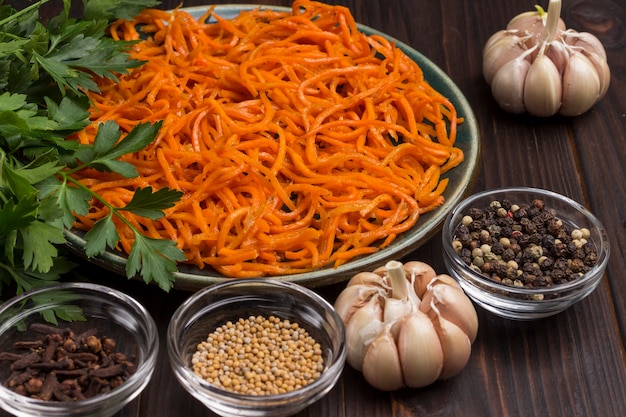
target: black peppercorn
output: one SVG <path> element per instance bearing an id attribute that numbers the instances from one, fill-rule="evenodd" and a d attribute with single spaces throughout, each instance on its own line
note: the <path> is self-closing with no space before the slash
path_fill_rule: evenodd
<path id="1" fill-rule="evenodd" d="M 457 236 L 461 234 L 469 234 L 469 230 L 466 225 L 462 224 L 461 224 L 456 228 L 455 232 L 457 235 Z"/>
<path id="2" fill-rule="evenodd" d="M 545 206 L 545 204 L 543 200 L 539 199 L 534 199 L 531 204 L 532 204 L 533 207 L 539 210 L 544 210 Z"/>
<path id="3" fill-rule="evenodd" d="M 559 258 L 565 256 L 567 253 L 567 247 L 564 243 L 560 242 L 555 242 L 551 249 L 551 252 L 554 257 Z"/>
<path id="4" fill-rule="evenodd" d="M 561 224 L 557 219 L 553 218 L 548 221 L 546 225 L 547 230 L 549 234 L 555 237 L 556 237 L 561 229 Z"/>
<path id="5" fill-rule="evenodd" d="M 537 207 L 532 206 L 528 208 L 528 217 L 532 218 L 533 217 L 537 216 L 540 211 Z"/>
<path id="6" fill-rule="evenodd" d="M 508 199 L 503 199 L 500 201 L 501 207 L 502 207 L 510 211 L 512 206 L 512 202 Z"/>
<path id="7" fill-rule="evenodd" d="M 570 264 L 570 267 L 573 272 L 582 272 L 584 269 L 584 264 L 582 260 L 577 258 L 572 260 Z"/>
<path id="8" fill-rule="evenodd" d="M 543 247 L 547 249 L 551 249 L 553 246 L 555 242 L 555 238 L 551 235 L 549 234 L 547 234 L 543 236 L 543 239 L 541 243 Z"/>
<path id="9" fill-rule="evenodd" d="M 464 245 L 469 245 L 473 240 L 470 234 L 468 233 L 461 233 L 457 234 L 457 239 Z"/>
<path id="10" fill-rule="evenodd" d="M 584 261 L 585 265 L 590 266 L 592 266 L 596 264 L 598 259 L 597 253 L 595 252 L 589 252 L 585 254 Z"/>
<path id="11" fill-rule="evenodd" d="M 470 225 L 470 230 L 475 231 L 483 230 L 482 229 L 484 224 L 482 220 L 474 220 Z"/>
<path id="12" fill-rule="evenodd" d="M 470 217 L 475 220 L 483 218 L 484 214 L 484 212 L 482 209 L 476 208 L 470 208 L 467 213 Z"/>
<path id="13" fill-rule="evenodd" d="M 471 264 L 472 260 L 472 255 L 471 250 L 470 250 L 466 248 L 462 248 L 459 254 L 459 257 L 467 264 Z"/>
<path id="14" fill-rule="evenodd" d="M 502 255 L 502 254 L 504 251 L 504 247 L 502 243 L 498 241 L 497 241 L 492 244 L 491 249 L 492 253 L 496 254 L 497 255 Z"/>
<path id="15" fill-rule="evenodd" d="M 529 239 L 530 243 L 535 244 L 533 245 L 541 246 L 543 241 L 543 237 L 540 233 L 536 232 L 529 236 Z"/>
<path id="16" fill-rule="evenodd" d="M 519 234 L 521 235 L 517 236 L 517 242 L 521 248 L 525 248 L 530 242 L 530 237 L 526 234 Z"/>
<path id="17" fill-rule="evenodd" d="M 537 232 L 537 226 L 531 221 L 527 221 L 524 225 L 523 230 L 526 234 L 531 235 Z"/>
<path id="18" fill-rule="evenodd" d="M 544 257 L 546 258 L 542 261 L 541 266 L 542 270 L 548 271 L 552 269 L 554 265 L 554 261 L 553 259 L 549 257 Z"/>
<path id="19" fill-rule="evenodd" d="M 513 213 L 513 219 L 518 222 L 523 218 L 526 218 L 528 214 L 528 210 L 526 208 L 522 207 L 521 206 L 518 210 Z"/>
<path id="20" fill-rule="evenodd" d="M 504 261 L 508 261 L 507 262 L 515 259 L 515 251 L 510 247 L 503 250 L 501 256 Z"/>

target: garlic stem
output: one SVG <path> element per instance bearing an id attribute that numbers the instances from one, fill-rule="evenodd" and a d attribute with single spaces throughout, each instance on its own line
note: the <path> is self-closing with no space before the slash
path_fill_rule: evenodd
<path id="1" fill-rule="evenodd" d="M 541 40 L 545 45 L 553 40 L 557 30 L 560 18 L 561 10 L 561 0 L 550 0 L 547 13 L 547 19 L 545 27 L 541 37 Z M 542 47 L 542 53 L 544 48 Z"/>
<path id="2" fill-rule="evenodd" d="M 386 267 L 390 285 L 392 289 L 391 296 L 396 299 L 403 300 L 408 299 L 408 292 L 409 288 L 402 262 L 396 261 L 390 261 L 384 266 Z"/>

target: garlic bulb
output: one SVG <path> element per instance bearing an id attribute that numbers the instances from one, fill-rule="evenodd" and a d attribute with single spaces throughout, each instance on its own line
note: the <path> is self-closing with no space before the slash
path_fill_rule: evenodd
<path id="1" fill-rule="evenodd" d="M 439 379 L 449 378 L 461 371 L 469 360 L 472 342 L 476 339 L 478 328 L 478 318 L 472 303 L 455 280 L 446 275 L 439 275 L 426 263 L 416 261 L 405 263 L 392 261 L 372 272 L 363 272 L 353 276 L 335 302 L 335 309 L 346 325 L 347 341 L 347 361 L 355 369 L 362 372 L 366 380 L 377 389 L 388 391 L 395 390 L 405 386 L 416 388 L 428 385 Z"/>
<path id="2" fill-rule="evenodd" d="M 535 116 L 546 117 L 559 113 L 566 116 L 577 116 L 587 111 L 604 96 L 608 89 L 610 78 L 610 73 L 604 48 L 600 41 L 592 34 L 568 29 L 560 18 L 561 0 L 550 0 L 547 12 L 537 6 L 537 11 L 522 13 L 510 20 L 505 30 L 498 31 L 488 39 L 483 50 L 483 76 L 490 86 L 494 98 L 503 109 L 512 113 L 522 113 L 527 112 Z"/>

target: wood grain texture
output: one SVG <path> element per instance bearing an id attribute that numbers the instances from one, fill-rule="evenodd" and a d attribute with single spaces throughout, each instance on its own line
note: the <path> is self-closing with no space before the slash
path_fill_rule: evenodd
<path id="1" fill-rule="evenodd" d="M 605 45 L 612 73 L 611 86 L 605 98 L 587 113 L 575 118 L 555 117 L 547 119 L 510 115 L 499 109 L 482 77 L 482 47 L 490 35 L 503 28 L 514 15 L 534 8 L 536 0 L 441 0 L 347 0 L 330 2 L 348 6 L 359 22 L 380 30 L 413 47 L 443 69 L 460 88 L 474 109 L 480 128 L 482 144 L 482 167 L 474 190 L 517 185 L 546 188 L 576 199 L 596 214 L 608 230 L 612 252 L 607 273 L 599 288 L 587 298 L 563 313 L 547 319 L 527 323 L 504 320 L 479 309 L 480 328 L 470 362 L 461 374 L 423 389 L 384 393 L 371 388 L 356 371 L 346 367 L 338 384 L 326 397 L 297 416 L 377 417 L 446 416 L 517 417 L 529 416 L 626 417 L 626 367 L 624 363 L 626 324 L 626 173 L 624 168 L 626 156 L 626 7 L 622 0 L 564 0 L 562 16 L 569 28 L 595 33 Z M 80 272 L 137 296 L 151 312 L 160 326 L 159 366 L 150 385 L 140 397 L 119 413 L 117 417 L 207 417 L 213 415 L 181 388 L 174 378 L 168 363 L 164 340 L 169 317 L 188 294 L 177 290 L 165 295 L 158 289 L 85 266 Z M 428 261 L 443 273 L 440 237 L 436 237 L 407 258 Z M 318 289 L 331 303 L 342 288 L 341 284 Z M 290 1 L 249 1 L 244 2 L 290 6 Z M 164 0 L 161 7 L 167 9 L 179 6 L 179 0 Z M 185 0 L 184 7 L 206 4 L 207 0 Z M 233 3 L 217 0 L 214 4 Z M 7 2 L 21 4 L 21 0 Z"/>

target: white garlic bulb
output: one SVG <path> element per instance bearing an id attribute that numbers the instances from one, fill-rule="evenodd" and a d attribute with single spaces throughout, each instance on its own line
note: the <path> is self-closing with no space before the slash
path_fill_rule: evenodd
<path id="1" fill-rule="evenodd" d="M 490 86 L 494 98 L 503 109 L 512 113 L 522 113 L 527 112 L 535 116 L 546 117 L 559 113 L 566 116 L 577 116 L 587 111 L 606 94 L 610 81 L 610 73 L 604 48 L 600 41 L 592 34 L 568 29 L 560 18 L 561 0 L 550 0 L 547 13 L 538 6 L 537 11 L 521 13 L 512 19 L 504 30 L 498 31 L 488 39 L 483 50 L 483 76 Z"/>
<path id="2" fill-rule="evenodd" d="M 392 261 L 374 271 L 359 273 L 350 280 L 335 302 L 335 309 L 346 325 L 347 343 L 347 362 L 355 369 L 362 372 L 365 379 L 376 388 L 387 391 L 395 390 L 405 386 L 416 388 L 428 385 L 439 379 L 449 378 L 462 370 L 470 358 L 472 342 L 477 338 L 478 318 L 472 303 L 455 280 L 446 275 L 439 275 L 426 263 L 416 261 L 404 263 Z"/>

